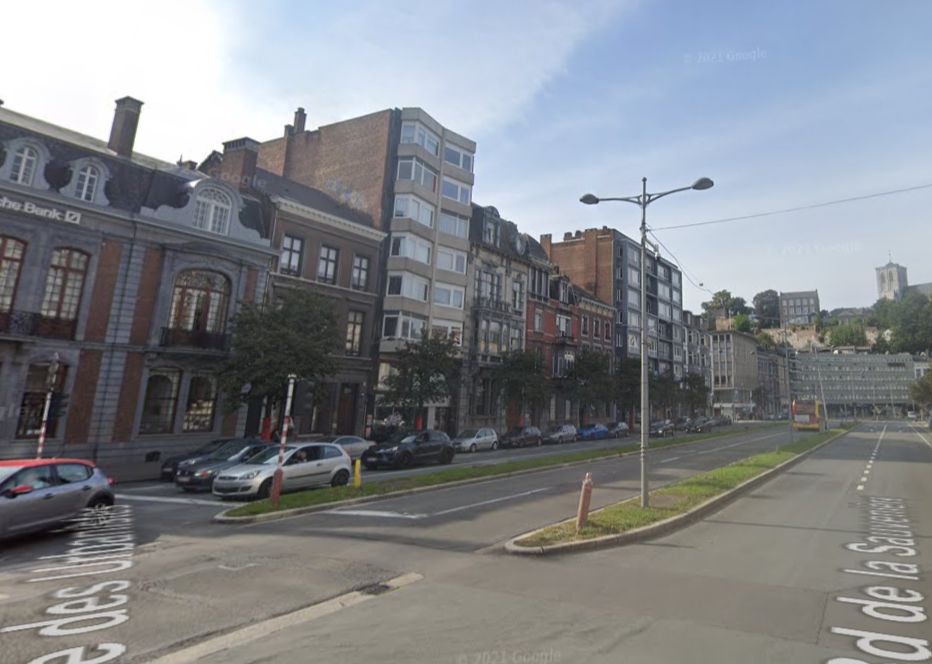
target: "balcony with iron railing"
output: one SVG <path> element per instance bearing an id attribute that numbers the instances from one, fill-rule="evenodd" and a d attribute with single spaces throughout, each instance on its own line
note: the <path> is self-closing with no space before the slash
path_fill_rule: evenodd
<path id="1" fill-rule="evenodd" d="M 161 331 L 160 342 L 160 347 L 177 347 L 219 351 L 226 351 L 229 345 L 230 335 L 225 333 L 210 332 L 199 330 L 188 330 L 179 328 L 163 327 Z"/>
<path id="2" fill-rule="evenodd" d="M 70 340 L 74 339 L 78 322 L 74 319 L 65 319 L 47 316 L 34 312 L 10 310 L 0 313 L 0 335 L 7 335 L 17 337 L 37 337 Z"/>

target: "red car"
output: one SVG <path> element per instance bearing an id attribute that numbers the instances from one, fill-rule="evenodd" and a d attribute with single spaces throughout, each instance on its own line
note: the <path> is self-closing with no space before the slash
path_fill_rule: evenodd
<path id="1" fill-rule="evenodd" d="M 114 503 L 113 481 L 91 462 L 85 460 L 69 458 L 0 460 L 0 538 L 17 536 L 21 534 L 53 528 L 79 515 L 85 509 L 104 511 Z"/>

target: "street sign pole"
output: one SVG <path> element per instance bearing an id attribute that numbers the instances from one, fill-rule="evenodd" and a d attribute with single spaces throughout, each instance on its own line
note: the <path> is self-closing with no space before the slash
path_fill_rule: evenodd
<path id="1" fill-rule="evenodd" d="M 46 383 L 46 391 L 40 428 L 37 447 L 37 459 L 41 459 L 43 454 L 44 445 L 47 433 L 47 427 L 52 397 L 54 391 L 57 384 L 57 379 L 60 366 L 60 356 L 56 351 L 49 366 Z"/>
<path id="2" fill-rule="evenodd" d="M 276 471 L 273 476 L 273 480 L 270 498 L 274 509 L 278 509 L 280 501 L 283 479 L 283 459 L 290 427 L 291 420 L 290 415 L 295 387 L 296 375 L 289 375 L 286 400 L 283 421 L 283 429 L 280 438 L 279 452 Z"/>

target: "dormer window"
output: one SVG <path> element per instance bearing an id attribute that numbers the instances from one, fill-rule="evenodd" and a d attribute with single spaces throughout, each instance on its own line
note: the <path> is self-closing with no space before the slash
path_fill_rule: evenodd
<path id="1" fill-rule="evenodd" d="M 76 181 L 74 193 L 75 197 L 84 201 L 93 201 L 100 178 L 100 171 L 95 167 L 90 165 L 86 165 L 79 170 Z"/>
<path id="2" fill-rule="evenodd" d="M 38 161 L 38 154 L 36 150 L 28 146 L 21 146 L 14 154 L 10 174 L 10 181 L 27 186 L 32 186 Z"/>
<path id="3" fill-rule="evenodd" d="M 229 196 L 216 188 L 204 188 L 197 192 L 194 213 L 194 227 L 223 235 L 227 234 L 232 207 L 232 202 Z"/>

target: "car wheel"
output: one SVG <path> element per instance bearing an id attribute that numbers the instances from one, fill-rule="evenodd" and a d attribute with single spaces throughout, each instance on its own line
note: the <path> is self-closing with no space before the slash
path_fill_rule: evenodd
<path id="1" fill-rule="evenodd" d="M 261 500 L 269 498 L 271 491 L 272 483 L 272 479 L 270 478 L 262 482 L 257 492 L 257 498 Z"/>
<path id="2" fill-rule="evenodd" d="M 90 513 L 94 523 L 97 525 L 103 525 L 109 521 L 110 515 L 110 508 L 113 504 L 113 500 L 105 496 L 99 496 L 92 499 L 87 505 L 87 509 Z"/>
<path id="3" fill-rule="evenodd" d="M 477 445 L 474 443 L 470 445 L 469 450 L 470 453 L 476 453 L 478 448 L 477 449 Z"/>
<path id="4" fill-rule="evenodd" d="M 491 451 L 495 451 L 498 449 L 499 445 L 497 441 L 493 441 L 490 448 Z"/>
<path id="5" fill-rule="evenodd" d="M 537 446 L 542 446 L 543 442 L 542 438 L 538 436 L 537 441 Z"/>
<path id="6" fill-rule="evenodd" d="M 349 472 L 344 469 L 341 469 L 334 475 L 331 481 L 331 486 L 334 487 L 344 486 L 348 484 L 350 475 L 349 476 Z"/>
<path id="7" fill-rule="evenodd" d="M 404 453 L 401 457 L 399 462 L 399 466 L 403 468 L 407 468 L 413 466 L 413 456 L 409 453 Z"/>

